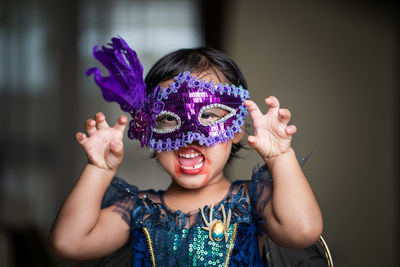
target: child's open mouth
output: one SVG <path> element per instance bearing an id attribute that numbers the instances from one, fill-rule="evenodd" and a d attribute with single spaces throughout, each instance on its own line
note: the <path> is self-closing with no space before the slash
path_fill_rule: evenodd
<path id="1" fill-rule="evenodd" d="M 181 168 L 185 173 L 192 174 L 197 174 L 202 168 L 204 166 L 205 158 L 201 152 L 200 151 L 200 150 L 193 146 L 189 146 L 187 147 L 183 147 L 178 150 L 177 155 L 178 161 Z"/>

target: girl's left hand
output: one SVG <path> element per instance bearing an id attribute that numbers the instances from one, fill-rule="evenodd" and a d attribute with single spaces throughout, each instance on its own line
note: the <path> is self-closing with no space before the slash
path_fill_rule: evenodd
<path id="1" fill-rule="evenodd" d="M 244 103 L 248 109 L 254 125 L 254 135 L 250 135 L 248 138 L 248 144 L 257 151 L 265 161 L 290 151 L 292 137 L 298 129 L 293 125 L 287 126 L 291 116 L 289 109 L 280 109 L 278 98 L 271 96 L 265 99 L 265 103 L 270 107 L 266 114 L 262 114 L 258 106 L 252 100 L 246 100 Z"/>

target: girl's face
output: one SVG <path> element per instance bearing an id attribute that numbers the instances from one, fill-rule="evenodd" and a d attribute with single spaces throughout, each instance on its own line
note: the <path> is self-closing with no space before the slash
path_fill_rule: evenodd
<path id="1" fill-rule="evenodd" d="M 171 177 L 174 183 L 186 189 L 197 189 L 211 183 L 216 182 L 224 178 L 223 174 L 223 170 L 231 152 L 232 143 L 238 143 L 244 134 L 237 134 L 234 139 L 224 143 L 217 144 L 214 146 L 201 146 L 196 142 L 184 147 L 179 148 L 178 150 L 157 152 L 156 156 L 159 162 L 165 170 Z M 223 82 L 220 78 L 224 78 L 223 74 L 219 72 L 215 73 L 212 69 L 199 75 L 193 74 L 208 82 L 212 80 L 216 83 Z M 222 116 L 226 115 L 227 111 L 222 109 L 218 111 L 218 108 L 209 112 L 209 114 L 205 114 L 204 119 L 209 120 L 217 119 Z M 171 79 L 159 84 L 163 87 L 167 87 Z M 172 122 L 165 119 L 159 122 L 161 124 L 167 124 Z"/>

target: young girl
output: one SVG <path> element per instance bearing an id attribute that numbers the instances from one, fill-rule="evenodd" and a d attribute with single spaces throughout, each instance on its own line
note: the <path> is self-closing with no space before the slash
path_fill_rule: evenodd
<path id="1" fill-rule="evenodd" d="M 171 178 L 171 185 L 164 191 L 141 191 L 118 178 L 114 178 L 124 156 L 122 137 L 128 121 L 127 116 L 120 116 L 114 126 L 110 127 L 102 113 L 97 113 L 94 119 L 87 119 L 85 127 L 86 133 L 77 133 L 76 138 L 87 154 L 88 162 L 79 179 L 60 210 L 50 234 L 50 244 L 57 255 L 66 259 L 81 260 L 101 258 L 119 249 L 130 240 L 132 248 L 132 266 L 265 266 L 270 259 L 265 253 L 266 236 L 280 246 L 287 248 L 304 248 L 316 243 L 322 231 L 322 216 L 316 200 L 291 147 L 291 140 L 296 131 L 295 125 L 288 125 L 291 115 L 289 110 L 280 108 L 279 100 L 272 96 L 264 99 L 270 110 L 264 115 L 249 97 L 244 77 L 234 62 L 224 54 L 211 48 L 183 49 L 169 54 L 158 61 L 149 72 L 145 80 L 142 79 L 142 67 L 134 51 L 120 38 L 113 38 L 111 47 L 95 48 L 94 55 L 109 71 L 110 77 L 102 77 L 101 70 L 94 68 L 89 70 L 88 75 L 93 73 L 106 101 L 117 101 L 123 110 L 131 114 L 132 118 L 127 135 L 153 150 L 158 161 Z M 248 144 L 260 154 L 266 166 L 256 171 L 250 181 L 236 181 L 232 183 L 224 176 L 223 170 L 227 162 L 240 148 L 247 109 L 253 122 L 255 134 L 248 137 Z M 101 207 L 106 190 L 106 199 Z"/>

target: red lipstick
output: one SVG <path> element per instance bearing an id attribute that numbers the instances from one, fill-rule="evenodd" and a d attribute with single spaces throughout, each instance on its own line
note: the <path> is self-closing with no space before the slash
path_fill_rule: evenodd
<path id="1" fill-rule="evenodd" d="M 192 145 L 185 147 L 181 147 L 176 153 L 176 159 L 179 170 L 182 173 L 190 175 L 195 175 L 203 173 L 204 170 L 206 165 L 206 159 L 200 148 Z"/>

